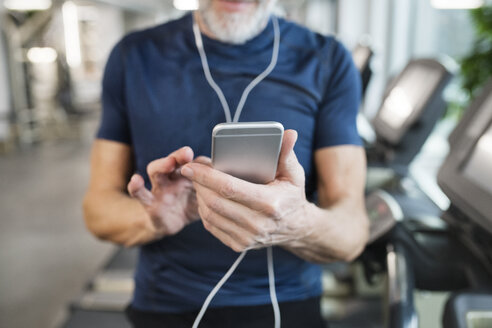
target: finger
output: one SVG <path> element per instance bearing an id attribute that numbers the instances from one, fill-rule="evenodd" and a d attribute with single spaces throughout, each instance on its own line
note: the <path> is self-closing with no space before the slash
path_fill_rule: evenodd
<path id="1" fill-rule="evenodd" d="M 194 155 L 192 149 L 189 147 L 183 147 L 163 158 L 155 160 L 148 164 L 147 168 L 147 172 L 153 186 L 156 185 L 164 185 L 167 181 L 167 176 L 173 173 L 179 166 L 183 165 L 192 161 Z"/>
<path id="2" fill-rule="evenodd" d="M 198 196 L 198 210 L 205 228 L 224 244 L 237 252 L 240 252 L 247 248 L 249 244 L 248 238 L 246 237 L 248 233 L 237 226 L 231 221 L 215 213 L 208 208 L 203 200 Z"/>
<path id="3" fill-rule="evenodd" d="M 211 167 L 212 166 L 212 162 L 211 158 L 204 156 L 200 156 L 194 159 L 196 160 L 192 161 L 194 162 L 206 165 Z"/>
<path id="4" fill-rule="evenodd" d="M 227 235 L 233 237 L 243 247 L 247 249 L 252 249 L 263 248 L 268 246 L 281 244 L 293 240 L 292 231 L 285 231 L 279 230 L 276 222 L 268 217 L 243 206 L 239 204 L 223 198 L 202 186 L 198 185 L 197 192 L 200 198 L 202 206 L 203 220 L 212 226 L 218 229 Z"/>
<path id="5" fill-rule="evenodd" d="M 134 174 L 128 184 L 127 188 L 130 196 L 140 201 L 143 205 L 148 206 L 152 203 L 153 199 L 153 195 L 145 186 L 144 180 L 139 174 Z"/>
<path id="6" fill-rule="evenodd" d="M 281 149 L 279 157 L 276 179 L 287 180 L 292 182 L 297 185 L 302 186 L 304 185 L 304 172 L 301 165 L 298 161 L 294 151 L 294 147 L 297 141 L 298 135 L 295 130 L 286 130 L 283 137 Z"/>
<path id="7" fill-rule="evenodd" d="M 249 238 L 246 245 L 250 248 L 260 248 L 272 245 L 280 244 L 293 240 L 292 230 L 288 229 L 287 230 L 279 229 L 278 221 L 272 218 L 273 208 L 261 212 L 255 211 L 240 204 L 224 198 L 203 186 L 196 184 L 196 191 L 205 207 L 207 208 L 207 214 L 216 222 L 211 222 L 228 234 L 237 235 L 237 227 L 241 227 L 242 233 L 247 232 L 239 236 L 248 236 Z M 228 224 L 221 225 L 222 219 L 233 221 L 234 225 L 230 229 Z"/>
<path id="8" fill-rule="evenodd" d="M 212 162 L 210 158 L 205 156 L 199 156 L 193 160 L 193 163 L 197 163 L 209 166 L 210 167 L 212 167 Z M 181 172 L 181 168 L 179 168 L 179 174 L 182 175 Z"/>
<path id="9" fill-rule="evenodd" d="M 292 153 L 297 140 L 298 136 L 297 132 L 294 130 L 286 130 L 283 137 L 280 154 L 279 157 L 279 163 L 286 163 L 288 160 L 291 154 Z"/>
<path id="10" fill-rule="evenodd" d="M 189 147 L 185 146 L 170 154 L 169 156 L 174 157 L 178 165 L 181 166 L 192 161 L 193 161 L 194 154 L 193 150 Z"/>
<path id="11" fill-rule="evenodd" d="M 157 172 L 167 174 L 173 172 L 176 168 L 176 166 L 180 166 L 192 161 L 194 156 L 192 148 L 186 146 L 179 149 L 173 152 L 167 156 L 163 158 L 156 160 L 152 161 L 148 166 L 149 176 L 152 171 L 152 173 Z"/>
<path id="12" fill-rule="evenodd" d="M 253 209 L 257 209 L 268 197 L 268 191 L 265 185 L 254 184 L 237 178 L 202 164 L 196 163 L 188 163 L 181 170 L 182 174 L 194 182 L 214 191 L 223 197 L 242 204 Z"/>
<path id="13" fill-rule="evenodd" d="M 235 251 L 236 252 L 241 252 L 247 249 L 248 248 L 244 246 L 239 243 L 236 239 L 224 232 L 218 228 L 210 224 L 205 221 L 202 221 L 206 230 L 208 231 L 215 237 L 228 247 Z"/>
<path id="14" fill-rule="evenodd" d="M 268 226 L 268 218 L 260 213 L 249 208 L 241 204 L 222 197 L 213 191 L 205 187 L 195 183 L 195 190 L 206 207 L 211 211 L 223 217 L 235 222 L 239 226 L 243 228 L 253 235 L 256 236 L 262 236 L 268 234 L 269 231 Z"/>
<path id="15" fill-rule="evenodd" d="M 207 207 L 207 214 L 210 218 L 210 223 L 214 225 L 224 232 L 239 238 L 245 236 L 249 237 L 242 243 L 249 248 L 261 248 L 286 242 L 293 239 L 290 230 L 285 231 L 279 230 L 277 222 L 269 217 L 268 214 L 259 213 L 248 208 L 242 205 L 224 198 L 200 185 L 196 185 L 196 189 L 197 193 L 202 201 L 203 206 Z M 235 223 L 231 225 L 222 220 L 228 220 Z"/>

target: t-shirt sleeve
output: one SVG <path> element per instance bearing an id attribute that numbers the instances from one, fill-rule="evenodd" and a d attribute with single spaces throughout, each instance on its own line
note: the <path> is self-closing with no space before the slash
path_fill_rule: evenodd
<path id="1" fill-rule="evenodd" d="M 124 65 L 121 41 L 115 46 L 110 55 L 104 71 L 102 90 L 102 116 L 100 126 L 97 134 L 97 138 L 110 140 L 130 144 L 131 140 L 127 108 L 125 98 L 125 88 Z"/>
<path id="2" fill-rule="evenodd" d="M 342 145 L 362 145 L 361 139 L 358 133 L 356 121 L 357 116 L 361 99 L 361 83 L 360 74 L 353 62 L 351 55 L 345 47 L 337 41 L 333 39 L 326 64 L 330 72 L 323 99 L 320 104 L 316 125 L 315 144 L 315 149 L 326 147 Z"/>

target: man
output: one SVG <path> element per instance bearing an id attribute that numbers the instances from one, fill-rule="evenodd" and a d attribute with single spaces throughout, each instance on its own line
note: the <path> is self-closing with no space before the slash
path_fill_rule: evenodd
<path id="1" fill-rule="evenodd" d="M 360 81 L 349 54 L 333 37 L 324 37 L 284 20 L 279 20 L 280 44 L 278 62 L 273 70 L 249 95 L 241 115 L 241 121 L 279 121 L 286 127 L 275 181 L 265 185 L 251 184 L 213 169 L 208 158 L 210 154 L 211 131 L 216 124 L 224 122 L 224 114 L 218 97 L 206 79 L 193 34 L 193 23 L 198 24 L 212 77 L 223 92 L 232 109 L 236 108 L 243 91 L 270 63 L 275 36 L 271 13 L 275 0 L 201 0 L 199 11 L 175 21 L 127 36 L 114 49 L 107 64 L 103 86 L 103 114 L 101 126 L 93 148 L 90 185 L 84 203 L 85 217 L 88 229 L 99 238 L 127 246 L 141 246 L 135 281 L 135 292 L 128 314 L 135 327 L 190 327 L 207 295 L 236 259 L 241 251 L 251 250 L 213 300 L 199 327 L 272 327 L 274 321 L 268 288 L 266 247 L 274 246 L 273 253 L 277 296 L 279 301 L 283 327 L 323 327 L 319 307 L 321 269 L 316 263 L 353 260 L 363 250 L 368 234 L 368 224 L 364 206 L 365 158 L 356 129 L 355 120 L 360 99 Z"/>

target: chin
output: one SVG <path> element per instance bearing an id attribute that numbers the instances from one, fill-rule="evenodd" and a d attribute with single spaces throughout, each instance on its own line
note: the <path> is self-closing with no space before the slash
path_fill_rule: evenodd
<path id="1" fill-rule="evenodd" d="M 224 42 L 236 44 L 242 44 L 253 38 L 257 35 L 264 29 L 272 11 L 274 1 L 270 0 L 260 1 L 243 1 L 221 0 L 202 0 L 200 3 L 200 14 L 204 22 L 217 39 Z"/>

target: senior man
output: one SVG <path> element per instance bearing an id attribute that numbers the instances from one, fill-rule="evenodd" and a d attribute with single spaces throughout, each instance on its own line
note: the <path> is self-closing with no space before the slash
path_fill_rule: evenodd
<path id="1" fill-rule="evenodd" d="M 364 208 L 365 156 L 360 144 L 355 121 L 361 93 L 358 73 L 347 50 L 332 37 L 322 36 L 271 14 L 275 0 L 201 0 L 199 10 L 180 19 L 146 30 L 130 34 L 116 45 L 107 64 L 103 84 L 103 113 L 101 125 L 92 152 L 90 184 L 84 202 L 85 221 L 90 231 L 99 238 L 127 246 L 141 246 L 135 280 L 135 292 L 127 313 L 135 327 L 190 327 L 206 297 L 243 250 L 250 250 L 231 277 L 214 298 L 199 327 L 273 327 L 273 313 L 270 299 L 265 248 L 272 246 L 276 289 L 283 327 L 323 327 L 319 306 L 321 290 L 321 269 L 317 263 L 352 260 L 363 250 L 368 234 L 368 223 Z M 216 124 L 224 122 L 225 104 L 219 97 L 220 91 L 232 110 L 236 108 L 245 90 L 263 72 L 262 81 L 252 89 L 244 104 L 239 121 L 279 121 L 286 127 L 275 180 L 267 185 L 252 184 L 213 169 L 210 164 L 211 131 Z"/>

